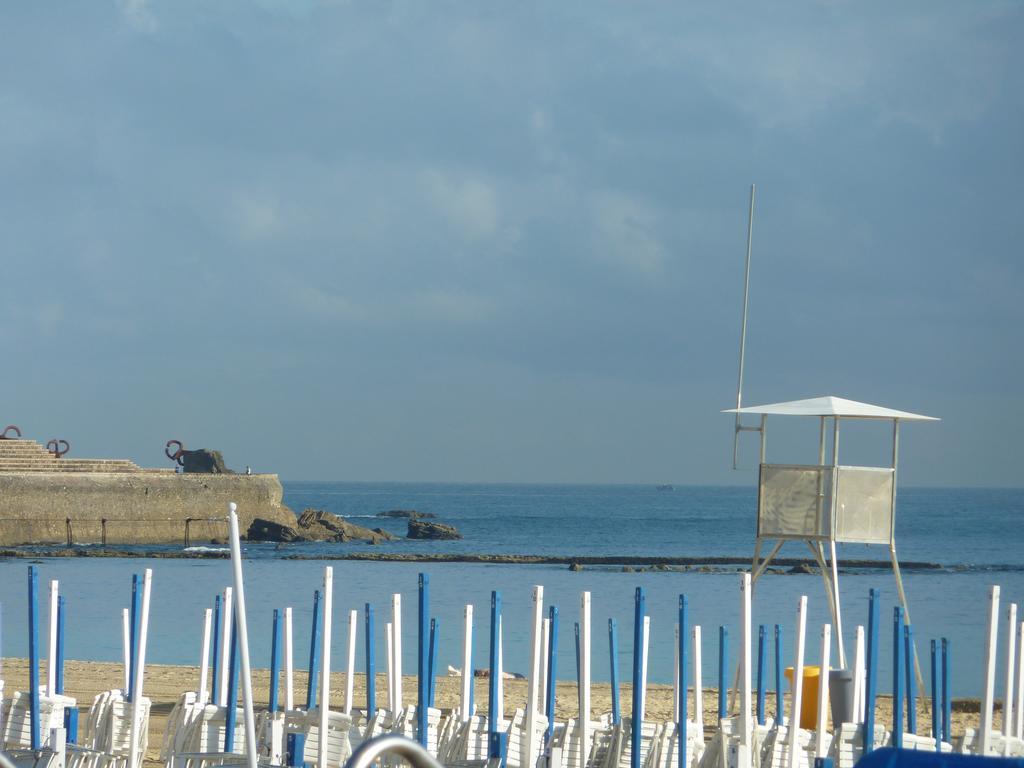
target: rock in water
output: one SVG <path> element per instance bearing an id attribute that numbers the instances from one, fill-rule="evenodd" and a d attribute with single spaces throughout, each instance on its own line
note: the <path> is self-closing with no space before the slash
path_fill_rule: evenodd
<path id="1" fill-rule="evenodd" d="M 184 473 L 229 474 L 234 474 L 226 467 L 221 451 L 202 449 L 184 451 L 181 458 Z"/>
<path id="2" fill-rule="evenodd" d="M 445 540 L 462 539 L 463 537 L 454 526 L 417 519 L 410 519 L 408 525 L 407 538 L 412 539 L 428 539 Z"/>
<path id="3" fill-rule="evenodd" d="M 297 523 L 297 529 L 301 540 L 312 541 L 323 541 L 344 542 L 356 540 L 367 541 L 374 544 L 397 538 L 381 529 L 373 530 L 350 523 L 334 514 L 322 510 L 306 509 L 299 517 Z"/>
<path id="4" fill-rule="evenodd" d="M 377 517 L 397 518 L 420 519 L 436 519 L 436 515 L 432 513 L 421 512 L 414 510 L 389 510 L 376 513 Z"/>
<path id="5" fill-rule="evenodd" d="M 273 521 L 260 518 L 255 518 L 246 533 L 246 540 L 251 541 L 263 541 L 283 543 L 298 541 L 302 538 L 296 528 Z"/>

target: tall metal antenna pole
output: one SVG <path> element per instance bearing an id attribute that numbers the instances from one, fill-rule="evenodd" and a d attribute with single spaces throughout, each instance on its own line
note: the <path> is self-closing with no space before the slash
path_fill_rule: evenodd
<path id="1" fill-rule="evenodd" d="M 742 392 L 747 322 L 749 288 L 750 268 L 752 245 L 752 232 L 755 196 L 755 185 L 751 183 L 748 225 L 748 231 L 743 301 L 738 377 L 736 403 L 737 410 L 742 407 Z M 738 412 L 735 417 L 733 461 L 733 470 L 737 469 L 738 457 L 738 441 L 741 430 L 740 415 Z"/>

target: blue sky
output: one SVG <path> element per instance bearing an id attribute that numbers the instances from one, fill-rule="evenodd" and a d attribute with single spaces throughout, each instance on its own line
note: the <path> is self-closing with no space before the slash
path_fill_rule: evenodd
<path id="1" fill-rule="evenodd" d="M 125 456 L 161 466 L 166 439 L 222 449 L 230 465 L 278 472 L 286 479 L 745 483 L 753 471 L 731 472 L 731 419 L 717 412 L 734 400 L 748 184 L 758 183 L 745 401 L 751 403 L 832 394 L 940 416 L 942 423 L 907 427 L 903 442 L 903 482 L 918 484 L 1020 485 L 1022 237 L 1024 84 L 1018 57 L 1024 24 L 1019 3 L 822 3 L 702 8 L 672 3 L 133 2 L 12 4 L 0 11 L 0 237 L 5 266 L 1 326 L 3 420 L 42 440 L 67 437 L 75 455 Z M 770 459 L 805 461 L 815 454 L 814 429 L 797 425 L 772 435 Z M 886 432 L 852 433 L 850 460 L 884 461 Z"/>

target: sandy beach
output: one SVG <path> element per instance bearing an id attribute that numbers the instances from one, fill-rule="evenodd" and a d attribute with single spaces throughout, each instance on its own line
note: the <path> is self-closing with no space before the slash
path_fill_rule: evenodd
<path id="1" fill-rule="evenodd" d="M 153 701 L 147 762 L 157 765 L 167 717 L 181 693 L 197 688 L 199 676 L 198 666 L 147 665 L 143 692 Z M 121 685 L 123 667 L 113 662 L 67 661 L 65 665 L 66 694 L 76 698 L 80 707 L 86 710 L 98 692 Z M 667 685 L 649 685 L 647 700 L 647 720 L 668 720 L 673 716 L 673 689 Z M 977 727 L 978 715 L 977 700 L 954 701 L 952 728 L 954 737 L 961 735 L 966 727 Z M 28 668 L 26 659 L 3 659 L 3 673 L 7 691 L 26 690 L 28 681 Z M 556 717 L 564 720 L 577 714 L 576 682 L 559 681 L 556 694 Z M 441 677 L 437 683 L 436 702 L 443 710 L 456 706 L 460 693 L 460 677 Z M 506 680 L 504 688 L 505 712 L 524 706 L 526 698 L 525 680 Z M 611 689 L 609 683 L 595 683 L 592 688 L 592 705 L 594 715 L 611 710 Z M 257 706 L 266 706 L 269 687 L 269 669 L 256 669 L 252 675 Z M 705 688 L 703 700 L 705 728 L 713 728 L 717 717 L 717 691 Z M 331 706 L 335 709 L 344 708 L 345 674 L 338 673 L 331 676 Z M 475 682 L 475 699 L 479 711 L 486 711 L 488 679 L 479 677 Z M 876 712 L 880 722 L 891 723 L 891 698 L 883 695 L 878 698 Z M 925 706 L 927 701 L 918 699 L 918 732 L 924 734 L 930 729 L 931 717 Z M 416 676 L 404 676 L 403 692 L 405 704 L 413 703 L 416 695 Z M 365 677 L 359 673 L 354 680 L 354 696 L 357 707 L 365 702 Z M 295 675 L 295 695 L 298 702 L 305 699 L 306 673 L 297 671 Z M 622 713 L 628 713 L 631 706 L 632 688 L 623 684 L 621 692 Z M 379 674 L 377 678 L 377 701 L 386 701 L 385 675 Z M 769 695 L 767 705 L 769 715 L 774 709 L 774 697 Z M 1001 728 L 1001 718 L 997 707 L 994 727 Z M 45 680 L 45 662 L 40 677 Z"/>

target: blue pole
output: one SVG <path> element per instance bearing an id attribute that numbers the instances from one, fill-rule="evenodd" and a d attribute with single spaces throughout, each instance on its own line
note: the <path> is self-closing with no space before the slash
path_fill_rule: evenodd
<path id="1" fill-rule="evenodd" d="M 905 624 L 904 629 L 904 647 L 906 699 L 906 714 L 907 732 L 914 735 L 917 731 L 916 714 L 916 701 L 917 695 L 914 659 L 914 649 L 913 632 L 911 624 Z"/>
<path id="2" fill-rule="evenodd" d="M 219 593 L 215 598 L 214 607 L 212 639 L 212 662 L 211 666 L 212 678 L 212 692 L 211 699 L 214 704 L 218 702 L 217 690 L 219 681 L 220 645 L 221 607 L 222 599 Z"/>
<path id="3" fill-rule="evenodd" d="M 308 670 L 306 710 L 311 710 L 315 707 L 317 694 L 319 661 L 319 644 L 320 626 L 321 594 L 317 589 L 314 593 L 312 624 Z"/>
<path id="4" fill-rule="evenodd" d="M 230 649 L 228 677 L 228 688 L 224 746 L 224 753 L 232 753 L 234 748 L 234 738 L 237 710 L 238 664 L 238 649 L 237 622 L 233 621 L 231 627 Z"/>
<path id="5" fill-rule="evenodd" d="M 904 694 L 903 683 L 903 621 L 902 608 L 897 606 L 894 610 L 893 629 L 893 665 L 892 718 L 893 722 L 892 741 L 893 746 L 897 748 L 902 747 Z"/>
<path id="6" fill-rule="evenodd" d="M 435 703 L 435 698 L 437 671 L 437 663 L 439 639 L 439 622 L 436 618 L 432 618 L 430 622 L 430 660 L 428 677 L 429 681 L 429 707 L 434 707 Z"/>
<path id="7" fill-rule="evenodd" d="M 40 719 L 39 674 L 39 631 L 38 600 L 38 574 L 35 566 L 29 566 L 28 575 L 28 618 L 29 640 L 29 671 L 31 747 L 33 751 L 37 751 L 41 748 Z"/>
<path id="8" fill-rule="evenodd" d="M 498 654 L 501 613 L 501 597 L 499 591 L 491 591 L 491 612 L 490 621 L 491 627 L 489 663 L 490 667 L 488 711 L 488 731 L 489 758 L 499 758 L 503 768 L 506 760 L 506 752 L 504 748 L 506 735 L 502 728 L 502 724 L 497 721 L 499 672 Z"/>
<path id="9" fill-rule="evenodd" d="M 65 633 L 65 598 L 62 596 L 58 596 L 57 629 L 57 638 L 55 676 L 55 688 L 57 694 L 64 694 L 64 659 L 65 655 L 64 651 Z"/>
<path id="10" fill-rule="evenodd" d="M 678 739 L 678 768 L 687 768 L 688 720 L 688 682 L 687 678 L 688 658 L 688 601 L 685 594 L 679 594 L 678 615 L 679 635 L 678 641 L 679 655 L 679 689 L 680 693 L 679 720 L 677 725 Z"/>
<path id="11" fill-rule="evenodd" d="M 141 610 L 141 586 L 139 574 L 133 574 L 130 613 L 130 649 L 129 686 L 127 698 L 129 702 L 134 701 L 134 692 L 137 684 L 136 677 L 136 662 L 140 630 L 139 626 Z"/>
<path id="12" fill-rule="evenodd" d="M 767 625 L 759 625 L 758 640 L 757 673 L 757 689 L 756 712 L 757 721 L 759 725 L 765 725 L 766 721 L 766 704 L 765 675 L 767 644 Z"/>
<path id="13" fill-rule="evenodd" d="M 942 708 L 942 727 L 943 741 L 951 742 L 951 694 L 949 682 L 950 682 L 950 656 L 951 642 L 946 638 L 942 638 L 941 643 L 941 648 L 942 654 L 941 663 L 942 667 L 941 672 L 943 705 Z"/>
<path id="14" fill-rule="evenodd" d="M 936 641 L 933 638 L 930 642 L 931 659 L 931 699 L 932 721 L 932 734 L 936 743 L 936 754 L 940 753 L 942 741 L 940 703 L 938 695 L 938 666 Z"/>
<path id="15" fill-rule="evenodd" d="M 556 606 L 549 606 L 549 642 L 547 651 L 548 655 L 548 669 L 546 699 L 546 711 L 548 719 L 547 740 L 549 744 L 553 736 L 556 687 L 557 656 L 559 613 Z M 613 687 L 613 698 L 615 696 Z"/>
<path id="16" fill-rule="evenodd" d="M 278 608 L 273 610 L 272 631 L 271 664 L 270 669 L 269 711 L 273 712 L 278 712 L 278 695 L 280 664 L 280 642 L 281 630 L 279 612 Z"/>
<path id="17" fill-rule="evenodd" d="M 426 748 L 427 743 L 429 694 L 429 642 L 429 576 L 420 572 L 418 586 L 418 662 L 417 667 L 418 681 L 418 692 L 416 717 L 417 723 L 416 731 L 418 742 Z"/>
<path id="18" fill-rule="evenodd" d="M 718 679 L 719 690 L 718 693 L 718 716 L 720 721 L 723 718 L 727 717 L 727 698 L 728 694 L 727 683 L 728 647 L 728 632 L 725 626 L 720 626 L 719 637 L 719 656 Z"/>
<path id="19" fill-rule="evenodd" d="M 373 609 L 371 603 L 365 603 L 365 652 L 366 674 L 366 714 L 368 721 L 376 714 L 375 695 L 375 666 L 374 623 Z"/>
<path id="20" fill-rule="evenodd" d="M 775 677 L 775 721 L 778 726 L 784 723 L 784 703 L 782 683 L 783 671 L 782 672 L 783 641 L 779 624 L 774 624 Z"/>
<path id="21" fill-rule="evenodd" d="M 637 587 L 635 594 L 633 662 L 632 691 L 631 741 L 631 768 L 641 768 L 641 756 L 640 752 L 641 736 L 641 696 L 640 685 L 642 674 L 643 625 L 645 613 L 645 593 L 643 587 Z"/>
<path id="22" fill-rule="evenodd" d="M 877 591 L 872 588 L 869 593 L 869 607 L 866 669 L 865 714 L 863 745 L 863 755 L 872 752 L 874 745 L 875 709 L 877 690 L 878 665 L 879 651 L 879 603 Z"/>
<path id="23" fill-rule="evenodd" d="M 610 618 L 608 622 L 610 662 L 610 672 L 612 715 L 613 724 L 618 725 L 621 721 L 621 710 L 619 684 L 619 670 L 617 626 L 617 620 Z"/>

